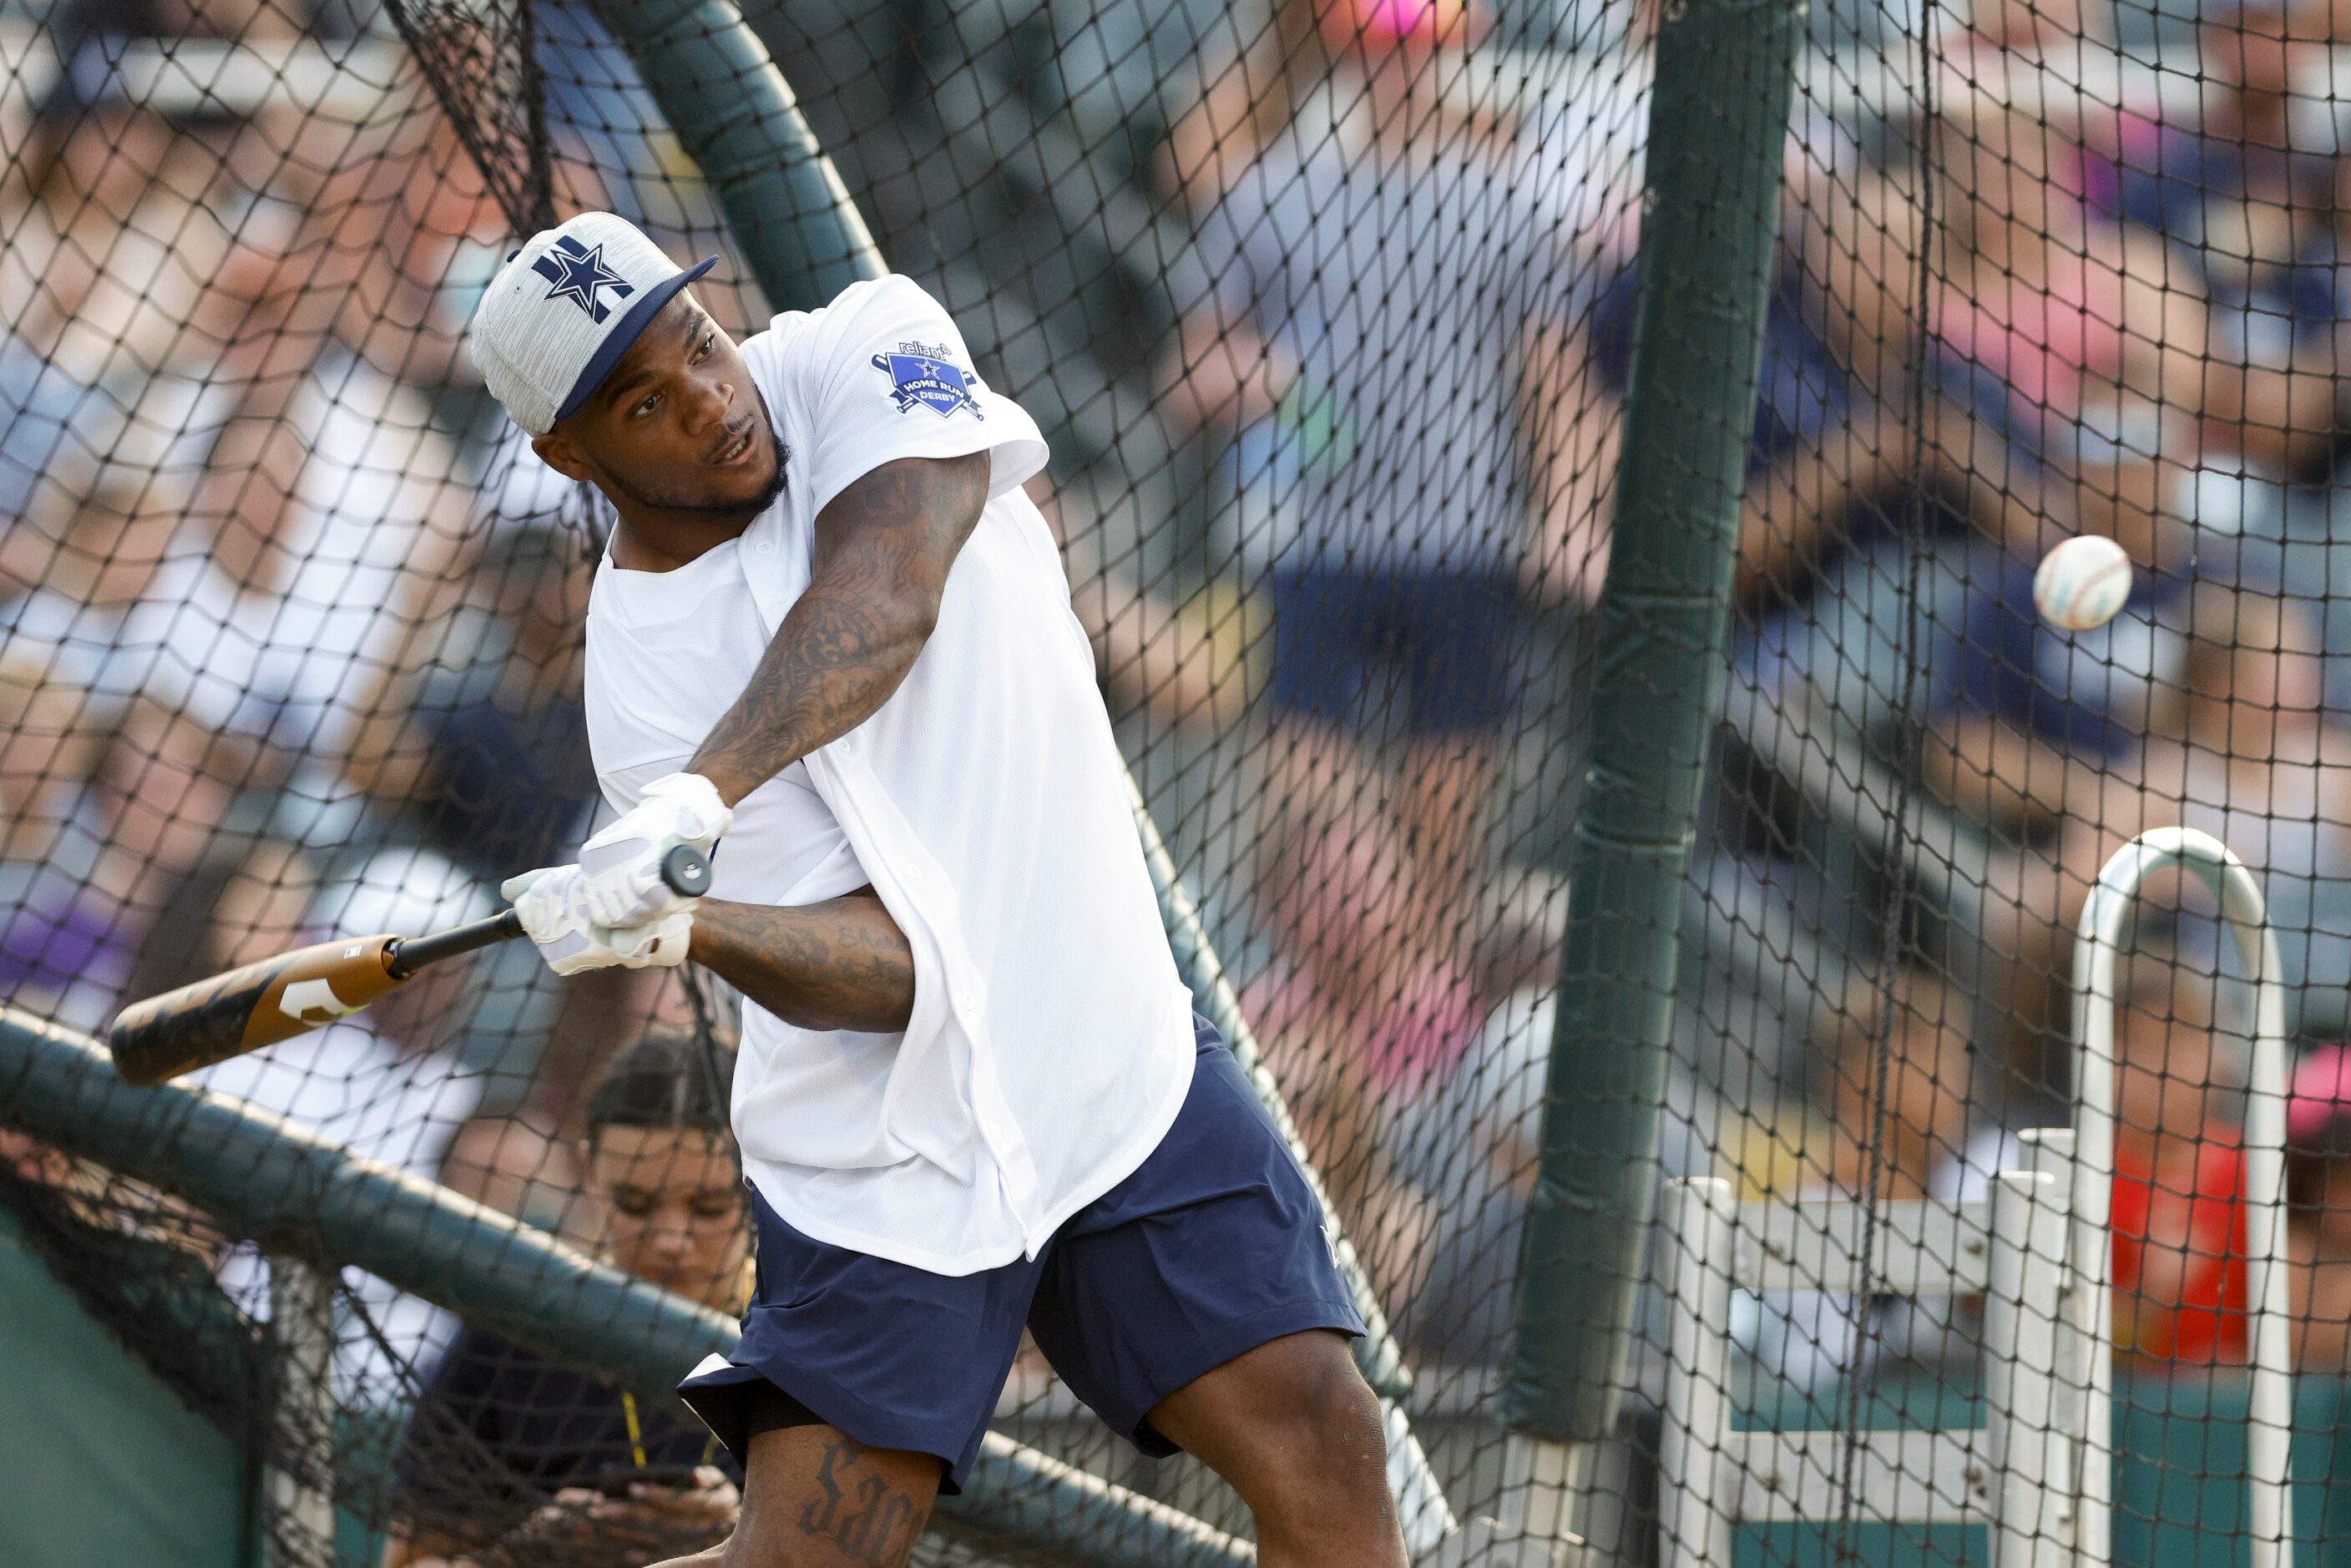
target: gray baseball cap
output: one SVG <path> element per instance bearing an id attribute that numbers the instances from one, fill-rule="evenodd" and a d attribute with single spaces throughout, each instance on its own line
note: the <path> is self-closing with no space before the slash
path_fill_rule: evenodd
<path id="1" fill-rule="evenodd" d="M 611 213 L 590 211 L 534 235 L 510 256 L 493 279 L 472 319 L 468 342 L 486 383 L 517 424 L 534 435 L 543 434 L 586 402 L 674 294 L 716 265 L 715 256 L 682 269 L 635 225 Z"/>

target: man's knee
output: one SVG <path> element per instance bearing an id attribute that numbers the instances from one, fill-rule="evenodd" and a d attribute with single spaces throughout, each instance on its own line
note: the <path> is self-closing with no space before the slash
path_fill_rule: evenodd
<path id="1" fill-rule="evenodd" d="M 1385 1436 L 1381 1406 L 1342 1342 L 1332 1340 L 1327 1352 L 1300 1358 L 1280 1425 L 1289 1440 L 1284 1446 L 1310 1475 L 1332 1482 L 1385 1490 Z"/>
<path id="2" fill-rule="evenodd" d="M 1229 1375 L 1220 1391 L 1234 1401 L 1220 1412 L 1218 1447 L 1226 1449 L 1228 1464 L 1219 1466 L 1242 1490 L 1268 1501 L 1306 1494 L 1328 1495 L 1385 1489 L 1385 1438 L 1381 1408 L 1340 1335 L 1318 1333 L 1296 1335 L 1260 1347 L 1219 1372 Z"/>

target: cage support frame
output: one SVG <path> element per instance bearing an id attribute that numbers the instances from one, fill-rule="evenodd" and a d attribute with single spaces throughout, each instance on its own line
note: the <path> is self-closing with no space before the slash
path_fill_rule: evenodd
<path id="1" fill-rule="evenodd" d="M 335 1347 L 333 1274 L 298 1256 L 279 1255 L 268 1260 L 269 1335 L 276 1382 L 275 1416 L 278 1433 L 296 1453 L 296 1469 L 267 1468 L 264 1480 L 278 1522 L 269 1540 L 270 1568 L 332 1568 L 335 1546 L 333 1352 Z"/>
<path id="2" fill-rule="evenodd" d="M 1779 225 L 1782 155 L 1803 18 L 1802 0 L 1667 0 L 1660 26 L 1649 125 L 1634 348 L 1592 702 L 1592 763 L 1569 856 L 1569 917 L 1543 1104 L 1537 1185 L 1521 1245 L 1515 1320 L 1502 1396 L 1503 1419 L 1527 1439 L 1588 1449 L 1614 1429 L 1656 1183 L 1660 1109 L 1677 984 L 1684 882 L 1726 676 L 1730 581 Z"/>

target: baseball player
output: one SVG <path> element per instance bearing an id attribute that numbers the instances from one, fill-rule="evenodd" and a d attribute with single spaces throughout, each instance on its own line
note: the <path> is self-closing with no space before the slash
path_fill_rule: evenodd
<path id="1" fill-rule="evenodd" d="M 854 284 L 822 310 L 788 313 L 738 346 L 687 291 L 711 261 L 683 270 L 626 221 L 594 212 L 533 236 L 496 275 L 471 327 L 471 349 L 490 389 L 553 469 L 600 488 L 619 517 L 587 612 L 587 709 L 597 774 L 620 816 L 566 865 L 508 883 L 530 936 L 556 972 L 700 961 L 747 997 L 733 1113 L 758 1225 L 758 1285 L 734 1358 L 697 1367 L 680 1391 L 745 1466 L 743 1516 L 732 1541 L 692 1561 L 740 1567 L 903 1563 L 939 1490 L 956 1490 L 971 1467 L 1025 1326 L 1079 1396 L 1147 1453 L 1192 1452 L 1227 1478 L 1252 1509 L 1268 1568 L 1400 1568 L 1406 1559 L 1385 1476 L 1382 1415 L 1346 1344 L 1364 1327 L 1328 1249 L 1322 1211 L 1227 1049 L 1193 1014 L 1165 942 L 1090 651 L 1048 526 L 1019 486 L 1047 461 L 1034 421 L 982 382 L 951 319 L 903 277 Z M 714 852 L 711 894 L 681 900 L 659 880 L 659 857 L 682 841 Z"/>

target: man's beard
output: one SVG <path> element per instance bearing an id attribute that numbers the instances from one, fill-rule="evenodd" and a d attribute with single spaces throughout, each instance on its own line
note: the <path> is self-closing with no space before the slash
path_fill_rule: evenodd
<path id="1" fill-rule="evenodd" d="M 602 471 L 601 481 L 622 499 L 641 507 L 733 520 L 751 521 L 773 505 L 787 488 L 789 455 L 771 422 L 767 421 L 763 401 L 762 424 L 775 456 L 775 469 L 769 482 L 755 498 L 743 502 L 715 503 L 694 498 L 681 498 L 650 486 L 642 486 L 611 470 Z"/>

